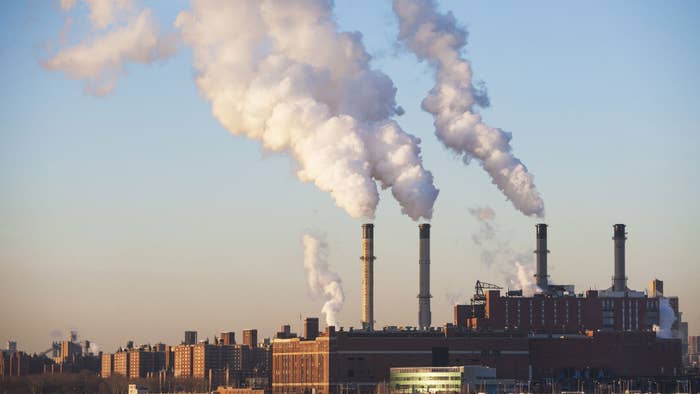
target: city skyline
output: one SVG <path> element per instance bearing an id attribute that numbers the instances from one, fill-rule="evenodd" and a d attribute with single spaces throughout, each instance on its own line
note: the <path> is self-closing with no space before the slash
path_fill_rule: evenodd
<path id="1" fill-rule="evenodd" d="M 83 82 L 41 67 L 42 62 L 55 52 L 68 14 L 74 20 L 69 43 L 90 32 L 84 5 L 64 14 L 57 2 L 4 4 L 2 56 L 3 75 L 0 188 L 1 233 L 0 310 L 0 340 L 17 340 L 19 348 L 37 353 L 50 347 L 53 332 L 74 329 L 110 353 L 130 339 L 138 343 L 179 343 L 183 330 L 198 330 L 201 339 L 222 332 L 258 328 L 259 338 L 272 337 L 281 323 L 302 331 L 301 317 L 315 316 L 324 321 L 323 298 L 312 297 L 306 283 L 302 237 L 309 232 L 321 235 L 328 247 L 328 266 L 341 279 L 346 299 L 338 315 L 339 326 L 360 328 L 361 224 L 375 223 L 375 326 L 416 326 L 418 305 L 418 224 L 429 221 L 409 219 L 388 190 L 381 191 L 375 219 L 351 218 L 328 193 L 295 178 L 295 164 L 286 155 L 262 150 L 258 141 L 231 135 L 212 114 L 211 105 L 196 88 L 191 48 L 185 44 L 172 57 L 149 64 L 129 64 L 110 93 L 99 98 L 84 92 Z M 508 287 L 517 259 L 534 270 L 535 223 L 549 224 L 549 275 L 553 283 L 576 285 L 577 292 L 610 287 L 613 270 L 613 223 L 627 223 L 627 276 L 630 289 L 646 290 L 651 279 L 663 279 L 667 294 L 677 296 L 691 335 L 700 333 L 700 311 L 691 307 L 700 294 L 696 287 L 700 184 L 698 170 L 700 79 L 694 71 L 700 66 L 696 23 L 700 6 L 684 1 L 660 9 L 647 3 L 624 6 L 604 3 L 566 6 L 552 2 L 533 6 L 512 3 L 507 7 L 490 7 L 484 3 L 439 2 L 439 11 L 452 11 L 457 21 L 470 31 L 465 55 L 472 63 L 476 81 L 484 80 L 492 105 L 480 111 L 487 123 L 512 133 L 513 152 L 527 165 L 545 202 L 545 218 L 529 218 L 514 209 L 475 160 L 466 166 L 434 136 L 433 118 L 420 104 L 435 82 L 430 68 L 397 43 L 398 25 L 390 4 L 337 1 L 332 9 L 340 31 L 360 31 L 373 68 L 390 76 L 397 90 L 396 103 L 406 113 L 391 117 L 407 132 L 421 139 L 422 162 L 439 190 L 431 223 L 431 309 L 433 326 L 452 321 L 452 305 L 469 299 L 477 279 Z M 163 32 L 179 31 L 172 25 L 179 13 L 193 8 L 188 1 L 147 3 Z M 469 211 L 491 207 L 495 244 L 476 243 L 483 223 Z"/>

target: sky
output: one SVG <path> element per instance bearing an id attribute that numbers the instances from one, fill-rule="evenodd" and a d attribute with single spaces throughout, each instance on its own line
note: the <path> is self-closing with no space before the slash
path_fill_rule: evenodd
<path id="1" fill-rule="evenodd" d="M 56 52 L 67 15 L 75 19 L 68 40 L 75 43 L 91 31 L 84 5 L 63 13 L 58 1 L 2 2 L 0 19 L 0 259 L 0 341 L 17 340 L 19 348 L 32 352 L 47 350 L 57 334 L 73 329 L 108 352 L 125 343 L 179 343 L 185 330 L 197 330 L 202 339 L 222 332 L 258 328 L 260 337 L 271 336 L 284 323 L 301 332 L 301 316 L 320 316 L 324 300 L 313 296 L 306 283 L 302 238 L 305 233 L 323 234 L 328 246 L 328 265 L 342 281 L 346 300 L 337 317 L 339 325 L 360 327 L 361 218 L 350 217 L 328 193 L 295 177 L 295 164 L 288 155 L 263 149 L 259 141 L 231 134 L 212 114 L 211 104 L 197 88 L 191 46 L 183 45 L 173 56 L 146 64 L 130 63 L 110 94 L 99 97 L 85 92 L 82 82 L 40 65 Z M 512 133 L 513 152 L 526 164 L 545 203 L 545 219 L 524 216 L 508 202 L 476 160 L 467 165 L 436 138 L 432 115 L 420 109 L 422 100 L 435 82 L 431 67 L 397 43 L 398 23 L 389 2 L 336 0 L 332 12 L 341 31 L 359 31 L 373 67 L 390 76 L 396 88 L 396 101 L 406 113 L 392 117 L 407 132 L 421 139 L 423 166 L 432 172 L 439 193 L 432 216 L 431 279 L 433 325 L 452 321 L 452 303 L 469 301 L 476 279 L 509 287 L 503 272 L 516 269 L 509 259 L 487 264 L 482 261 L 484 248 L 471 240 L 481 226 L 468 209 L 488 206 L 494 210 L 498 236 L 514 253 L 530 255 L 535 245 L 534 225 L 544 220 L 549 226 L 549 272 L 552 282 L 576 285 L 577 291 L 609 288 L 613 271 L 612 224 L 627 223 L 627 286 L 644 291 L 653 277 L 664 280 L 666 295 L 677 295 L 691 335 L 700 335 L 700 310 L 692 306 L 699 300 L 700 164 L 697 154 L 700 144 L 700 43 L 700 5 L 696 2 L 534 2 L 438 1 L 439 12 L 452 11 L 457 21 L 469 31 L 469 43 L 462 53 L 472 64 L 475 80 L 485 82 L 492 106 L 479 110 L 485 122 Z M 405 215 L 388 190 L 382 190 L 375 218 L 375 325 L 416 326 L 418 312 L 418 223 Z M 162 32 L 179 32 L 172 25 L 179 12 L 192 8 L 187 1 L 147 1 Z"/>

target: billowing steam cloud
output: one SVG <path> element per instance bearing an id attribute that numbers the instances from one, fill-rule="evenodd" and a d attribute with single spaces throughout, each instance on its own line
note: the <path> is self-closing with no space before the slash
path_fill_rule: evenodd
<path id="1" fill-rule="evenodd" d="M 481 248 L 481 261 L 488 267 L 497 271 L 503 278 L 507 286 L 512 289 L 521 289 L 524 295 L 529 296 L 541 291 L 536 285 L 534 265 L 534 261 L 532 253 L 523 252 L 519 253 L 514 250 L 507 238 L 500 235 L 501 231 L 496 222 L 496 213 L 490 206 L 470 208 L 469 213 L 479 222 L 479 231 L 471 236 L 474 244 Z"/>
<path id="2" fill-rule="evenodd" d="M 93 95 L 102 96 L 112 92 L 119 77 L 123 74 L 128 63 L 150 63 L 156 60 L 167 58 L 176 52 L 179 40 L 173 35 L 161 36 L 157 25 L 152 17 L 150 9 L 139 9 L 131 0 L 83 0 L 90 10 L 89 17 L 92 26 L 91 37 L 86 38 L 74 46 L 65 46 L 41 64 L 48 69 L 62 72 L 70 78 L 84 80 L 84 91 Z M 65 11 L 69 11 L 76 6 L 76 0 L 60 0 L 61 8 Z M 67 28 L 71 26 L 73 20 L 69 18 L 66 24 Z M 61 32 L 61 41 L 65 41 L 65 32 Z"/>
<path id="3" fill-rule="evenodd" d="M 327 326 L 338 326 L 337 316 L 343 306 L 344 300 L 344 295 L 341 281 L 336 273 L 329 271 L 328 264 L 328 250 L 326 242 L 320 237 L 305 233 L 302 237 L 302 243 L 304 250 L 304 265 L 308 286 L 313 296 L 323 296 L 326 301 L 321 311 L 326 315 L 326 322 Z"/>
<path id="4" fill-rule="evenodd" d="M 394 10 L 399 19 L 399 39 L 421 60 L 426 60 L 435 68 L 437 82 L 422 103 L 422 108 L 433 115 L 437 136 L 444 145 L 463 157 L 465 163 L 475 157 L 491 177 L 494 184 L 499 188 L 518 210 L 526 215 L 542 217 L 544 213 L 544 203 L 534 184 L 534 178 L 521 161 L 512 154 L 511 134 L 500 129 L 489 126 L 483 122 L 475 107 L 488 107 L 489 100 L 485 90 L 474 85 L 471 64 L 461 56 L 461 51 L 467 43 L 467 31 L 459 26 L 451 13 L 443 14 L 436 13 L 434 0 L 394 0 Z"/>
<path id="5" fill-rule="evenodd" d="M 656 332 L 656 336 L 660 338 L 673 338 L 673 333 L 671 328 L 676 319 L 676 317 L 668 299 L 668 298 L 661 297 L 659 300 L 659 325 L 654 325 L 652 330 Z"/>
<path id="6" fill-rule="evenodd" d="M 395 102 L 395 87 L 389 77 L 369 66 L 370 57 L 364 49 L 360 33 L 338 32 L 327 0 L 262 1 L 243 0 L 232 2 L 193 1 L 191 11 L 180 13 L 176 21 L 186 43 L 192 46 L 198 86 L 203 96 L 212 103 L 213 114 L 231 133 L 259 140 L 265 149 L 289 153 L 296 161 L 298 178 L 330 193 L 336 204 L 353 217 L 373 218 L 378 201 L 377 180 L 383 188 L 390 188 L 405 214 L 413 219 L 430 218 L 438 191 L 433 184 L 432 174 L 423 168 L 419 140 L 403 131 L 391 117 L 402 112 Z"/>

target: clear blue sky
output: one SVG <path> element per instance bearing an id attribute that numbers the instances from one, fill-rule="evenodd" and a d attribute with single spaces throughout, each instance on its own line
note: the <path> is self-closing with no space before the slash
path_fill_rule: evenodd
<path id="1" fill-rule="evenodd" d="M 190 50 L 181 50 L 173 59 L 148 66 L 132 64 L 111 95 L 99 98 L 83 94 L 81 83 L 39 67 L 47 42 L 56 39 L 64 21 L 56 1 L 2 2 L 0 27 L 0 340 L 15 339 L 24 350 L 37 351 L 50 347 L 50 331 L 73 328 L 108 351 L 127 341 L 178 343 L 185 329 L 196 329 L 203 338 L 222 331 L 257 327 L 265 337 L 285 322 L 300 330 L 299 315 L 319 316 L 322 301 L 309 298 L 304 279 L 300 235 L 313 228 L 327 233 L 332 268 L 343 278 L 347 300 L 339 318 L 343 326 L 360 326 L 360 224 L 335 206 L 329 195 L 297 180 L 288 157 L 262 152 L 258 142 L 232 136 L 211 116 L 210 104 L 201 98 L 194 84 Z M 478 79 L 485 80 L 493 106 L 482 112 L 487 123 L 512 132 L 514 151 L 530 169 L 544 198 L 550 232 L 550 276 L 559 283 L 574 283 L 578 290 L 609 287 L 613 266 L 612 223 L 628 223 L 628 286 L 644 290 L 653 276 L 665 280 L 666 294 L 677 295 L 691 334 L 700 335 L 699 289 L 700 173 L 700 76 L 700 2 L 503 2 L 443 1 L 440 9 L 449 10 L 471 31 L 467 53 Z M 436 326 L 453 318 L 448 293 L 462 293 L 467 300 L 477 279 L 502 284 L 502 275 L 480 263 L 480 251 L 469 239 L 478 226 L 467 210 L 478 205 L 490 205 L 497 213 L 497 221 L 514 249 L 530 252 L 534 247 L 534 220 L 520 215 L 499 193 L 476 162 L 466 167 L 445 150 L 433 135 L 432 117 L 420 109 L 420 102 L 433 83 L 430 70 L 394 45 L 397 27 L 389 2 L 336 1 L 335 14 L 342 29 L 361 31 L 375 66 L 390 75 L 398 89 L 397 100 L 407 113 L 397 119 L 406 131 L 422 138 L 423 158 L 440 190 L 433 221 L 432 266 L 433 321 Z M 378 326 L 417 324 L 417 228 L 385 191 L 376 218 L 375 314 Z M 190 7 L 185 1 L 148 1 L 161 25 L 168 28 L 179 11 Z"/>

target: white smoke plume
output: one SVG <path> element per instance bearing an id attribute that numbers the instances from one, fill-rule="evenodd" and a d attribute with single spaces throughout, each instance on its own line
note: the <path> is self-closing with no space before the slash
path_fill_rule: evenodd
<path id="1" fill-rule="evenodd" d="M 388 76 L 370 67 L 370 57 L 363 47 L 360 32 L 339 32 L 331 11 L 331 2 L 327 0 L 243 0 L 232 2 L 195 1 L 190 11 L 180 13 L 175 24 L 181 29 L 184 41 L 193 48 L 196 82 L 203 96 L 212 103 L 212 113 L 231 133 L 258 140 L 266 150 L 289 153 L 296 162 L 298 178 L 330 193 L 336 204 L 354 218 L 373 218 L 379 200 L 377 182 L 384 188 L 389 188 L 405 214 L 413 219 L 430 218 L 438 191 L 433 184 L 432 174 L 423 168 L 419 140 L 403 131 L 391 117 L 401 112 L 395 101 L 396 89 Z"/>
<path id="2" fill-rule="evenodd" d="M 659 325 L 653 325 L 653 330 L 658 338 L 673 338 L 673 333 L 671 328 L 676 319 L 676 317 L 668 299 L 668 298 L 661 297 L 659 300 Z"/>
<path id="3" fill-rule="evenodd" d="M 532 267 L 532 264 L 527 266 L 515 260 L 514 264 L 516 268 L 516 275 L 508 277 L 509 287 L 522 290 L 524 296 L 529 297 L 542 290 L 536 285 L 535 275 L 535 271 Z"/>
<path id="4" fill-rule="evenodd" d="M 89 35 L 73 46 L 65 46 L 65 32 L 60 33 L 61 49 L 42 62 L 42 66 L 50 70 L 62 72 L 70 78 L 84 81 L 84 92 L 98 96 L 103 96 L 113 91 L 119 78 L 125 72 L 127 63 L 141 63 L 148 64 L 160 59 L 164 59 L 174 54 L 178 46 L 178 37 L 172 34 L 161 35 L 157 24 L 153 18 L 150 9 L 146 8 L 141 9 L 130 0 L 82 0 L 90 10 L 89 17 L 92 27 Z M 75 8 L 76 0 L 61 0 L 61 8 L 67 12 Z M 68 17 L 66 26 L 71 26 L 73 19 Z"/>
<path id="5" fill-rule="evenodd" d="M 469 208 L 470 214 L 479 222 L 479 230 L 471 236 L 473 243 L 481 249 L 481 262 L 491 269 L 495 269 L 503 278 L 506 285 L 511 289 L 521 289 L 526 297 L 542 291 L 536 285 L 533 253 L 518 252 L 512 247 L 507 237 L 502 236 L 502 231 L 496 222 L 496 213 L 490 206 Z"/>
<path id="6" fill-rule="evenodd" d="M 302 235 L 302 243 L 304 250 L 304 265 L 308 286 L 312 296 L 319 297 L 323 297 L 326 301 L 323 306 L 321 312 L 325 314 L 327 326 L 338 326 L 338 322 L 337 317 L 344 304 L 344 295 L 340 277 L 335 273 L 330 271 L 328 265 L 328 245 L 322 237 L 309 234 Z"/>
<path id="7" fill-rule="evenodd" d="M 94 342 L 90 342 L 89 350 L 88 352 L 89 354 L 98 355 L 100 351 L 100 347 Z"/>
<path id="8" fill-rule="evenodd" d="M 467 31 L 458 25 L 452 13 L 438 14 L 434 0 L 394 0 L 393 7 L 399 21 L 399 40 L 421 60 L 426 60 L 435 69 L 437 82 L 422 103 L 422 108 L 433 115 L 437 138 L 447 147 L 463 157 L 465 164 L 474 157 L 478 160 L 497 186 L 519 211 L 528 216 L 544 217 L 544 203 L 534 184 L 534 177 L 520 160 L 513 155 L 510 143 L 512 136 L 509 132 L 485 124 L 475 107 L 488 107 L 490 101 L 484 88 L 474 85 L 471 64 L 463 58 L 461 52 L 467 44 Z"/>

